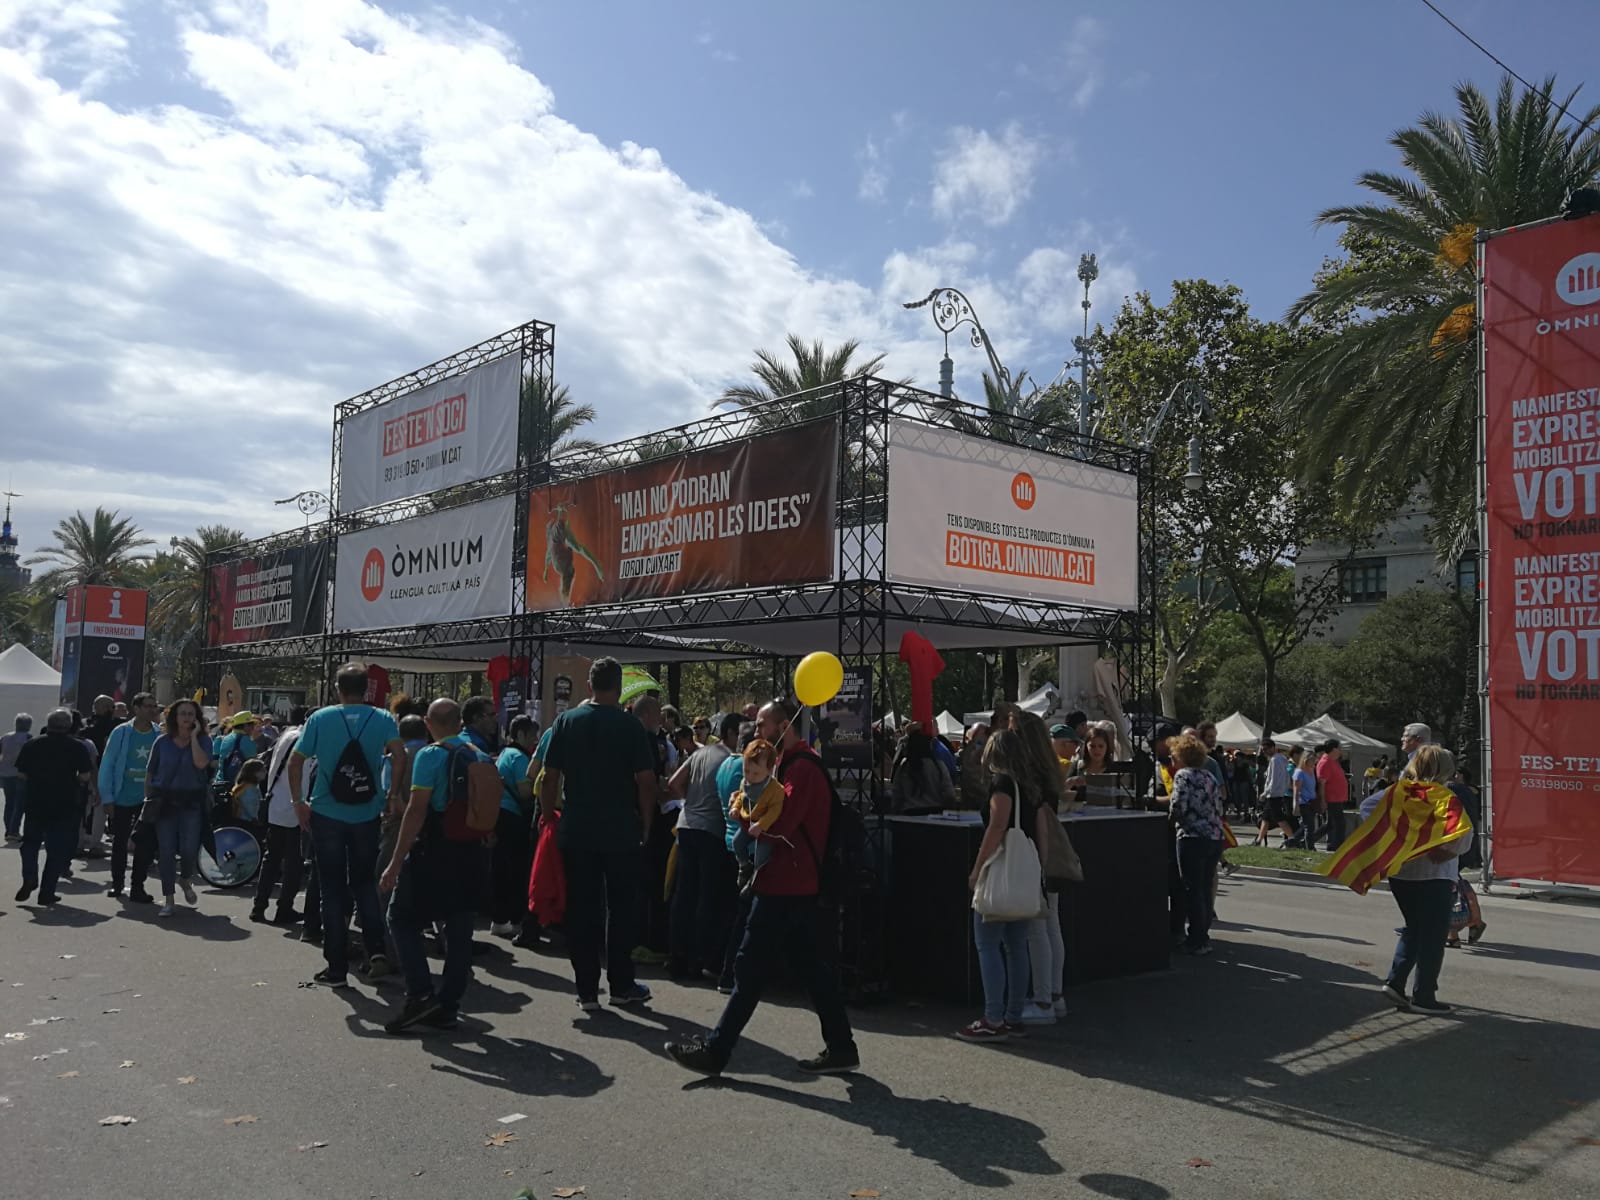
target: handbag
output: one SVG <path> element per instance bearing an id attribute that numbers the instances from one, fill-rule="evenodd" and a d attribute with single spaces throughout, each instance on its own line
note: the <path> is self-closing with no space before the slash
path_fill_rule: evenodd
<path id="1" fill-rule="evenodd" d="M 1043 873 L 1047 888 L 1060 891 L 1060 886 L 1067 883 L 1081 883 L 1084 879 L 1081 861 L 1061 821 L 1052 815 L 1052 819 L 1048 819 L 1043 859 Z"/>
<path id="2" fill-rule="evenodd" d="M 973 907 L 984 921 L 1008 921 L 1034 919 L 1043 911 L 1043 875 L 1039 855 L 1020 827 L 1021 798 L 1017 797 L 1012 804 L 1012 820 L 997 851 L 981 868 L 974 892 Z"/>

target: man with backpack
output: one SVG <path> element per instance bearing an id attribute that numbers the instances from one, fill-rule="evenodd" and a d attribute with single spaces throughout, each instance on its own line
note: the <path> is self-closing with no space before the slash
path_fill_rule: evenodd
<path id="1" fill-rule="evenodd" d="M 347 663 L 338 670 L 335 681 L 341 703 L 320 709 L 308 718 L 291 755 L 287 776 L 296 818 L 311 835 L 321 893 L 323 947 L 326 966 L 313 981 L 337 988 L 348 987 L 348 925 L 352 903 L 357 910 L 367 960 L 363 976 L 371 984 L 390 972 L 384 952 L 384 923 L 375 883 L 381 818 L 387 800 L 379 784 L 384 755 L 394 756 L 390 793 L 398 800 L 410 787 L 404 747 L 393 715 L 366 703 L 368 673 L 365 664 Z M 305 759 L 317 760 L 310 800 L 303 798 L 302 775 Z"/>
<path id="2" fill-rule="evenodd" d="M 720 1075 L 780 959 L 786 959 L 793 977 L 804 982 L 819 1019 L 826 1048 L 816 1057 L 796 1063 L 804 1071 L 821 1074 L 847 1073 L 859 1069 L 859 1056 L 833 968 L 818 953 L 819 896 L 830 856 L 829 831 L 839 805 L 824 766 L 795 728 L 797 710 L 785 700 L 775 700 L 759 711 L 757 734 L 782 747 L 777 772 L 785 793 L 781 816 L 760 838 L 773 841 L 776 849 L 751 883 L 753 898 L 734 968 L 734 990 L 715 1029 L 706 1037 L 666 1044 L 667 1053 L 683 1066 L 708 1075 Z"/>
<path id="3" fill-rule="evenodd" d="M 380 889 L 389 894 L 388 925 L 406 982 L 406 999 L 401 1012 L 384 1026 L 387 1033 L 399 1034 L 421 1023 L 444 1030 L 456 1026 L 460 1002 L 471 976 L 472 936 L 479 892 L 490 865 L 485 839 L 495 828 L 503 788 L 493 760 L 464 736 L 461 706 L 443 697 L 430 704 L 426 721 L 435 742 L 418 750 L 412 763 L 410 795 L 393 853 L 380 882 Z M 444 967 L 437 990 L 428 966 L 423 930 L 436 922 L 442 924 L 445 943 Z"/>

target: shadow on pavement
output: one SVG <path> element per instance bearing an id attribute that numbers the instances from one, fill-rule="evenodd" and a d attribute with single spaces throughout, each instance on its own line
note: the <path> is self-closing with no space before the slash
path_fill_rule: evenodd
<path id="1" fill-rule="evenodd" d="M 1231 931 L 1248 932 L 1280 936 L 1293 939 L 1301 939 L 1333 942 L 1356 946 L 1370 946 L 1374 944 L 1368 940 L 1307 930 L 1288 929 L 1217 920 L 1212 927 L 1215 932 L 1224 933 Z"/>
<path id="2" fill-rule="evenodd" d="M 44 927 L 87 928 L 112 920 L 110 914 L 95 912 L 73 906 L 65 895 L 62 901 L 52 906 L 35 905 L 21 908 L 21 911 L 30 912 L 34 923 Z"/>
<path id="3" fill-rule="evenodd" d="M 422 1050 L 445 1061 L 431 1065 L 431 1070 L 527 1096 L 591 1097 L 608 1088 L 616 1081 L 591 1060 L 563 1049 L 556 1049 L 528 1039 L 502 1038 L 464 1018 L 462 1027 L 455 1031 L 421 1034 Z"/>
<path id="4" fill-rule="evenodd" d="M 1474 956 L 1500 960 L 1532 963 L 1563 968 L 1590 971 L 1600 970 L 1600 955 L 1532 946 L 1484 941 L 1466 948 Z M 1446 970 L 1451 959 L 1447 955 Z"/>
<path id="5" fill-rule="evenodd" d="M 1078 1182 L 1089 1191 L 1119 1200 L 1169 1200 L 1172 1194 L 1165 1188 L 1152 1182 L 1136 1177 L 1108 1173 L 1084 1174 L 1078 1178 Z"/>
<path id="6" fill-rule="evenodd" d="M 1065 1171 L 1043 1148 L 1044 1130 L 1031 1122 L 944 1098 L 916 1099 L 898 1097 L 886 1084 L 864 1075 L 844 1076 L 849 1099 L 840 1099 L 729 1076 L 700 1083 L 789 1104 L 860 1126 L 877 1136 L 890 1138 L 897 1147 L 934 1163 L 974 1187 L 1008 1187 L 1014 1184 L 1013 1174 L 1055 1176 Z"/>
<path id="7" fill-rule="evenodd" d="M 165 918 L 157 916 L 158 903 L 150 905 L 125 905 L 119 913 L 123 918 L 185 936 L 198 937 L 207 941 L 230 942 L 245 940 L 249 937 L 249 930 L 234 923 L 230 917 L 219 913 L 207 912 L 185 906 L 180 902 L 173 916 Z"/>

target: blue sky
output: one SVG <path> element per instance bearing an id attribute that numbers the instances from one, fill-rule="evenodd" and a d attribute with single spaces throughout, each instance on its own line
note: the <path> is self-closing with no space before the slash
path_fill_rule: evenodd
<path id="1" fill-rule="evenodd" d="M 1354 198 L 1360 170 L 1396 166 L 1385 138 L 1429 107 L 1449 111 L 1456 80 L 1494 87 L 1500 72 L 1417 1 L 1152 3 L 536 3 L 368 4 L 355 0 L 0 0 L 0 353 L 0 466 L 23 494 L 16 518 L 26 548 L 75 507 L 118 506 L 161 539 L 223 517 L 256 534 L 290 522 L 271 498 L 326 483 L 330 413 L 336 401 L 534 315 L 558 324 L 557 376 L 600 409 L 599 436 L 627 435 L 697 416 L 761 345 L 776 347 L 787 330 L 887 352 L 891 369 L 933 387 L 940 344 L 928 316 L 899 310 L 938 282 L 966 288 L 1012 369 L 1054 376 L 1079 318 L 1073 270 L 1082 251 L 1100 254 L 1096 315 L 1108 318 L 1125 293 L 1199 275 L 1238 283 L 1262 315 L 1280 315 L 1334 243 L 1311 223 L 1318 209 Z M 1527 77 L 1583 81 L 1600 26 L 1594 2 L 1443 0 L 1442 7 Z M 958 389 L 976 390 L 976 352 L 957 350 Z"/>

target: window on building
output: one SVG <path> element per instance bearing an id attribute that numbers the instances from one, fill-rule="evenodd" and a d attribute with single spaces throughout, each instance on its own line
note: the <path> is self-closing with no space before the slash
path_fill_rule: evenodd
<path id="1" fill-rule="evenodd" d="M 1478 567 L 1475 553 L 1460 559 L 1456 566 L 1456 587 L 1459 592 L 1469 595 L 1475 594 L 1478 586 Z"/>
<path id="2" fill-rule="evenodd" d="M 1385 558 L 1367 558 L 1354 560 L 1341 568 L 1341 588 L 1343 601 L 1348 604 L 1377 603 L 1387 599 L 1387 563 Z"/>

